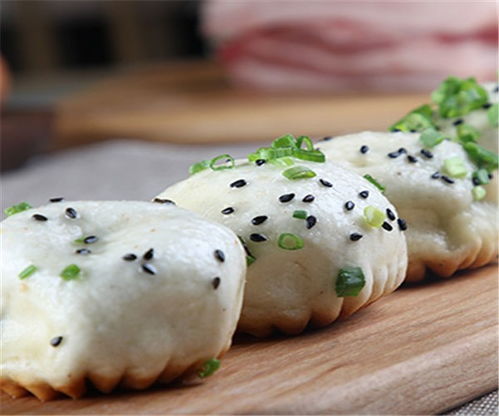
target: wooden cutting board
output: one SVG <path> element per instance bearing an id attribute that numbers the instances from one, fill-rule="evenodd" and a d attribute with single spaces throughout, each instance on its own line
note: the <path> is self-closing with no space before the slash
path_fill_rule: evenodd
<path id="1" fill-rule="evenodd" d="M 311 330 L 297 337 L 277 337 L 262 341 L 241 337 L 227 354 L 218 373 L 201 385 L 190 387 L 160 387 L 141 392 L 123 392 L 106 396 L 95 394 L 80 400 L 63 399 L 42 403 L 31 396 L 15 400 L 1 395 L 2 414 L 210 414 L 431 414 L 443 411 L 497 388 L 498 350 L 498 270 L 496 264 L 478 270 L 460 274 L 451 279 L 403 288 L 347 319 L 320 330 Z"/>
<path id="2" fill-rule="evenodd" d="M 127 138 L 184 143 L 211 143 L 249 141 L 268 141 L 285 133 L 320 137 L 364 130 L 384 130 L 408 111 L 426 101 L 430 94 L 367 94 L 361 91 L 346 95 L 332 94 L 262 93 L 234 89 L 228 83 L 221 68 L 211 61 L 186 63 L 163 64 L 117 74 L 61 101 L 56 110 L 56 147 L 66 147 L 111 138 Z"/>

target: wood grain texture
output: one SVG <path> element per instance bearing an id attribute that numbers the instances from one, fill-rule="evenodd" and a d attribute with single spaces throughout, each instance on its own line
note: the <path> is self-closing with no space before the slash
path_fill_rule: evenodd
<path id="1" fill-rule="evenodd" d="M 491 265 L 450 279 L 422 285 L 405 287 L 347 319 L 320 330 L 309 331 L 298 337 L 276 337 L 262 341 L 240 337 L 224 359 L 222 369 L 204 384 L 191 387 L 158 387 L 148 391 L 132 393 L 122 392 L 107 396 L 95 394 L 80 400 L 62 399 L 42 404 L 31 396 L 14 400 L 2 394 L 2 414 L 212 414 L 433 414 L 458 405 L 497 387 L 498 349 L 498 302 L 497 265 Z"/>
<path id="2" fill-rule="evenodd" d="M 129 138 L 182 143 L 208 143 L 250 141 L 267 141 L 288 132 L 298 135 L 304 134 L 319 137 L 369 129 L 374 130 L 384 130 L 405 113 L 428 99 L 428 94 L 370 95 L 361 92 L 354 95 L 314 94 L 267 94 L 233 89 L 226 81 L 222 71 L 216 64 L 207 61 L 181 64 L 160 65 L 117 75 L 61 102 L 56 111 L 57 148 L 111 138 Z"/>

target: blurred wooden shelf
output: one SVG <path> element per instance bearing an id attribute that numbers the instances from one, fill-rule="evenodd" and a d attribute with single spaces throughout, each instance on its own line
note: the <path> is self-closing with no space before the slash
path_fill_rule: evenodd
<path id="1" fill-rule="evenodd" d="M 231 87 L 225 78 L 222 69 L 215 63 L 207 61 L 156 65 L 121 73 L 109 79 L 97 83 L 83 91 L 63 99 L 56 107 L 56 147 L 64 147 L 111 138 L 128 138 L 181 143 L 211 143 L 249 141 L 267 141 L 283 133 L 304 134 L 319 137 L 369 129 L 384 129 L 408 110 L 427 100 L 427 94 L 379 95 L 360 93 L 346 95 L 320 94 L 279 94 L 240 90 Z"/>

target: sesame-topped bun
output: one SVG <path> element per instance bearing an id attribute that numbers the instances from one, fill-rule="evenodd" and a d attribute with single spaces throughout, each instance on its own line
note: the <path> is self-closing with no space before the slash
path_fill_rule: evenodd
<path id="1" fill-rule="evenodd" d="M 385 195 L 396 207 L 400 215 L 406 219 L 408 228 L 406 234 L 408 246 L 409 262 L 407 280 L 414 281 L 423 279 L 428 270 L 443 277 L 449 277 L 458 270 L 482 266 L 494 260 L 498 254 L 497 239 L 498 233 L 496 195 L 496 187 L 481 183 L 490 181 L 490 176 L 484 168 L 479 169 L 460 144 L 447 140 L 437 143 L 426 142 L 426 147 L 419 133 L 406 133 L 362 132 L 319 143 L 319 146 L 329 159 L 362 175 L 369 174 L 386 188 Z M 492 165 L 493 161 L 486 158 L 480 161 L 484 166 Z"/>
<path id="2" fill-rule="evenodd" d="M 44 401 L 61 392 L 74 398 L 83 395 L 87 380 L 102 392 L 109 392 L 117 386 L 138 389 L 145 388 L 155 382 L 168 382 L 179 377 L 206 377 L 219 367 L 218 358 L 229 348 L 241 308 L 245 268 L 244 250 L 235 234 L 227 228 L 207 221 L 166 201 L 150 202 L 64 202 L 54 198 L 54 203 L 34 209 L 25 204 L 19 204 L 6 211 L 12 215 L 1 223 L 3 249 L 1 306 L 2 310 L 1 367 L 0 387 L 15 397 L 31 392 Z"/>
<path id="3" fill-rule="evenodd" d="M 269 162 L 259 158 L 253 162 L 236 161 L 235 168 L 215 171 L 206 169 L 165 190 L 159 197 L 174 200 L 178 205 L 199 213 L 232 229 L 245 244 L 249 266 L 242 313 L 239 325 L 240 330 L 259 336 L 266 336 L 275 328 L 287 333 L 298 334 L 310 323 L 315 326 L 325 326 L 341 316 L 347 316 L 397 288 L 405 275 L 407 259 L 403 220 L 399 218 L 395 209 L 375 186 L 356 174 L 329 163 L 318 163 L 290 158 Z M 321 156 L 312 151 L 293 150 L 302 157 L 310 158 Z M 281 150 L 263 149 L 261 155 L 277 153 Z"/>

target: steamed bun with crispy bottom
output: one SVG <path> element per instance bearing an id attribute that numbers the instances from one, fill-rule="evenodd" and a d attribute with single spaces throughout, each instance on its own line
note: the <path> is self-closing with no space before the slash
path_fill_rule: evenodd
<path id="1" fill-rule="evenodd" d="M 229 348 L 241 308 L 245 268 L 244 250 L 236 236 L 230 230 L 172 205 L 147 202 L 81 202 L 55 203 L 15 214 L 1 223 L 3 249 L 1 309 L 2 325 L 1 388 L 13 396 L 20 396 L 30 391 L 42 400 L 50 399 L 60 392 L 76 398 L 84 393 L 87 379 L 101 392 L 108 392 L 118 385 L 141 390 L 156 381 L 165 382 L 181 377 L 206 376 L 216 368 L 220 356 Z"/>
<path id="2" fill-rule="evenodd" d="M 484 197 L 473 183 L 472 175 L 478 168 L 468 157 L 460 144 L 447 140 L 430 149 L 425 149 L 418 134 L 404 133 L 364 132 L 335 138 L 318 144 L 329 159 L 360 174 L 370 174 L 386 188 L 385 195 L 396 207 L 400 215 L 406 219 L 408 227 L 406 234 L 408 246 L 409 264 L 406 280 L 413 281 L 424 279 L 427 270 L 443 277 L 449 277 L 458 270 L 479 267 L 495 260 L 498 252 L 498 232 L 496 196 L 497 190 L 494 184 L 483 186 L 487 193 Z"/>
<path id="3" fill-rule="evenodd" d="M 310 323 L 315 326 L 325 326 L 341 316 L 347 316 L 397 288 L 405 275 L 407 260 L 405 236 L 399 225 L 396 210 L 376 188 L 363 178 L 334 164 L 297 161 L 293 167 L 308 168 L 317 174 L 313 178 L 290 180 L 282 174 L 285 169 L 269 163 L 259 165 L 238 160 L 235 168 L 217 171 L 205 170 L 165 190 L 159 197 L 174 200 L 178 205 L 199 213 L 207 219 L 221 223 L 234 231 L 245 242 L 249 263 L 243 307 L 238 329 L 259 336 L 266 336 L 275 328 L 287 333 L 298 334 Z"/>

